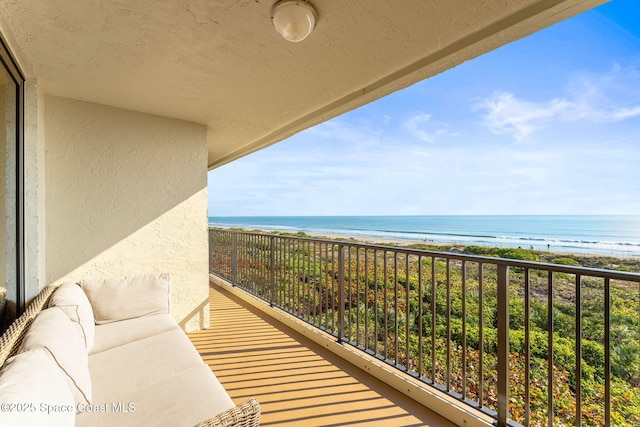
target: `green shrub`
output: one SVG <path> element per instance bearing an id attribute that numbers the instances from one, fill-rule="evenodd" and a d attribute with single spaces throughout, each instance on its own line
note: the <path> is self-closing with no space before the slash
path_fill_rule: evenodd
<path id="1" fill-rule="evenodd" d="M 468 254 L 483 256 L 489 256 L 528 261 L 538 261 L 539 259 L 538 255 L 530 251 L 520 248 L 506 248 L 488 247 L 484 247 L 473 245 L 465 247 L 464 252 Z"/>
<path id="2" fill-rule="evenodd" d="M 515 249 L 511 248 L 499 248 L 495 250 L 496 254 L 502 258 L 519 260 L 530 261 L 539 261 L 539 256 L 527 250 L 519 248 Z"/>
<path id="3" fill-rule="evenodd" d="M 478 255 L 491 255 L 491 248 L 483 247 L 474 245 L 470 245 L 470 246 L 465 247 L 464 251 L 469 254 Z"/>
<path id="4" fill-rule="evenodd" d="M 582 358 L 587 365 L 591 367 L 596 371 L 594 373 L 598 378 L 602 378 L 604 374 L 604 346 L 600 343 L 589 340 L 582 340 Z"/>
<path id="5" fill-rule="evenodd" d="M 555 264 L 573 266 L 580 266 L 579 262 L 571 258 L 567 257 L 560 257 L 552 260 L 552 263 Z"/>

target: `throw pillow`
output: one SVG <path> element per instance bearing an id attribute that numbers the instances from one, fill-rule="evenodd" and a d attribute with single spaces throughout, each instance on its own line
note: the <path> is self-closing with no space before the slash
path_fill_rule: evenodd
<path id="1" fill-rule="evenodd" d="M 79 283 L 85 292 L 92 306 L 96 324 L 102 324 L 150 315 L 169 313 L 170 308 L 169 304 L 170 280 L 169 274 L 163 273 L 123 277 L 117 277 L 101 279 L 85 279 Z"/>

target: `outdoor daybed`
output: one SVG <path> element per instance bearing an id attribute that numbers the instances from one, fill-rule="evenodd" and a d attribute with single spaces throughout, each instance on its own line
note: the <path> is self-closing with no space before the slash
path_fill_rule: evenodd
<path id="1" fill-rule="evenodd" d="M 87 426 L 165 425 L 170 426 L 255 426 L 259 424 L 260 406 L 253 398 L 237 407 L 183 332 L 169 314 L 169 276 L 164 274 L 83 281 L 79 284 L 69 283 L 45 288 L 17 321 L 13 323 L 0 339 L 0 426 L 50 425 Z"/>

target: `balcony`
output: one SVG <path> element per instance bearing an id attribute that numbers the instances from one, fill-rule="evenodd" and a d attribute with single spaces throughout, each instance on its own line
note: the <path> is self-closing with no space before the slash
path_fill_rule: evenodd
<path id="1" fill-rule="evenodd" d="M 448 427 L 454 425 L 379 380 L 355 367 L 309 339 L 255 308 L 245 301 L 214 285 L 211 289 L 211 328 L 205 331 L 196 332 L 189 335 L 205 362 L 209 364 L 234 401 L 244 401 L 246 396 L 255 397 L 260 401 L 262 409 L 261 426 L 287 425 L 326 426 L 357 425 L 389 425 Z"/>
<path id="2" fill-rule="evenodd" d="M 352 413 L 362 417 L 352 423 L 382 421 L 394 425 L 442 423 L 442 418 L 424 418 L 428 407 L 459 425 L 634 425 L 639 393 L 633 373 L 622 373 L 619 365 L 626 343 L 640 332 L 638 321 L 640 275 L 560 265 L 313 239 L 217 230 L 210 230 L 210 269 L 213 279 L 262 310 L 238 308 L 242 303 L 212 289 L 212 330 L 192 335 L 204 359 L 212 365 L 235 399 L 253 395 L 265 404 L 265 423 L 312 422 L 317 413 L 336 410 L 335 418 L 323 420 L 320 425 L 352 424 L 338 419 Z M 346 360 L 386 383 L 383 389 L 370 388 L 375 395 L 349 394 L 356 408 L 338 409 L 335 402 L 344 400 L 334 381 L 349 387 L 369 385 Z M 289 332 L 269 316 L 293 326 L 321 346 L 301 343 L 298 333 Z M 291 364 L 309 359 L 300 375 L 311 375 L 307 381 L 291 371 Z M 407 394 L 418 403 L 400 403 L 388 386 Z M 373 407 L 405 411 L 406 415 L 374 411 Z M 316 393 L 321 403 L 311 403 L 304 393 Z M 310 349 L 316 356 L 302 356 Z M 308 389 L 311 382 L 323 385 Z M 320 380 L 320 371 L 330 375 Z M 339 393 L 327 399 L 326 393 Z M 346 365 L 345 373 L 336 369 Z"/>

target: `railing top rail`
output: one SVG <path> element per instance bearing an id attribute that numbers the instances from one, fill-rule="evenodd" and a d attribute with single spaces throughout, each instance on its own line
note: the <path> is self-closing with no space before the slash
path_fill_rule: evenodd
<path id="1" fill-rule="evenodd" d="M 324 239 L 312 237 L 292 236 L 273 233 L 266 233 L 215 227 L 209 227 L 210 230 L 222 231 L 237 234 L 268 236 L 303 241 L 312 241 L 349 247 L 398 252 L 404 254 L 428 257 L 507 266 L 525 268 L 532 270 L 542 270 L 560 273 L 565 273 L 593 277 L 607 278 L 613 280 L 630 281 L 640 283 L 640 274 L 628 272 L 582 267 L 519 260 L 504 258 L 491 257 L 457 253 L 432 251 L 426 250 L 349 241 L 343 240 Z"/>

